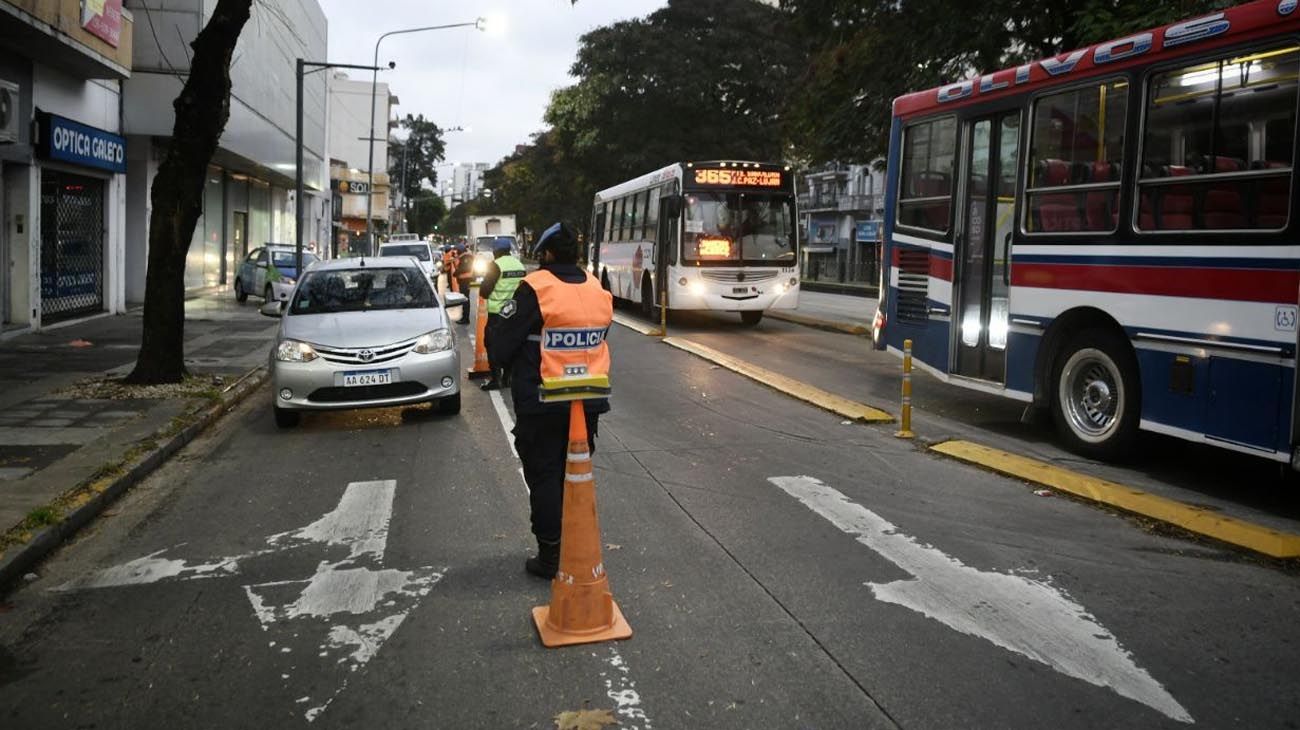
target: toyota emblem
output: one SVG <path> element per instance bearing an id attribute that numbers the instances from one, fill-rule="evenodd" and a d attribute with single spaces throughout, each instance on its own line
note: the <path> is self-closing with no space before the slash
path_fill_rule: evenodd
<path id="1" fill-rule="evenodd" d="M 368 362 L 372 360 L 375 354 L 369 349 L 365 349 L 358 353 L 358 358 L 363 362 Z"/>

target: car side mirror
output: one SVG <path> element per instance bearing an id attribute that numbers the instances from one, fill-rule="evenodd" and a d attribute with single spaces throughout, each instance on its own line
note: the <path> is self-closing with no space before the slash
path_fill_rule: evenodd
<path id="1" fill-rule="evenodd" d="M 468 297 L 461 293 L 457 292 L 449 292 L 445 294 L 445 307 L 454 307 L 466 305 L 469 301 Z"/>
<path id="2" fill-rule="evenodd" d="M 267 301 L 263 306 L 259 308 L 259 313 L 264 316 L 275 318 L 282 318 L 283 301 Z"/>

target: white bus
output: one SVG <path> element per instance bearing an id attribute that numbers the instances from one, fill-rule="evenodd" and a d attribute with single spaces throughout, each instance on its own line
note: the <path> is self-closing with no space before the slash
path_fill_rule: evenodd
<path id="1" fill-rule="evenodd" d="M 766 309 L 795 309 L 799 292 L 797 220 L 793 175 L 788 166 L 753 162 L 711 161 L 676 163 L 596 193 L 589 235 L 588 268 L 616 298 L 639 304 L 646 316 L 656 316 L 661 294 L 666 291 L 669 310 L 705 310 L 739 312 L 744 325 L 756 325 Z"/>

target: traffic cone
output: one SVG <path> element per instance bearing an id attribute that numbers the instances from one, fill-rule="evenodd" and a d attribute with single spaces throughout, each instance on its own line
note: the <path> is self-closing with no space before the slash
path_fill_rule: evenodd
<path id="1" fill-rule="evenodd" d="M 478 305 L 475 316 L 476 323 L 475 328 L 475 360 L 472 368 L 468 370 L 467 375 L 470 379 L 481 379 L 491 376 L 491 368 L 485 348 L 485 335 L 487 319 L 486 300 L 478 296 Z"/>
<path id="2" fill-rule="evenodd" d="M 601 540 L 595 500 L 595 487 L 589 450 L 583 402 L 575 399 L 571 407 L 568 454 L 566 466 L 559 568 L 551 585 L 550 605 L 534 607 L 532 614 L 543 645 L 549 648 L 630 638 L 632 630 L 611 594 L 601 555 Z"/>

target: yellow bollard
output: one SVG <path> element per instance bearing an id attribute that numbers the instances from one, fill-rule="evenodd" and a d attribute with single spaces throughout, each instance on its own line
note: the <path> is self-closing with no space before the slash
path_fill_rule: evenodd
<path id="1" fill-rule="evenodd" d="M 660 304 L 661 324 L 659 336 L 663 337 L 667 337 L 667 307 L 668 297 L 666 289 L 661 290 L 660 299 Z"/>
<path id="2" fill-rule="evenodd" d="M 911 439 L 916 436 L 911 429 L 911 421 L 912 409 L 911 400 L 912 390 L 911 383 L 912 361 L 912 340 L 907 338 L 904 342 L 903 356 L 902 397 L 901 414 L 900 418 L 901 424 L 900 430 L 896 432 L 895 436 L 904 439 Z"/>

